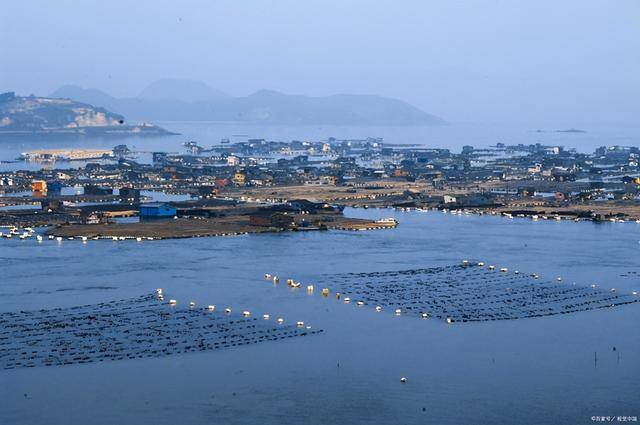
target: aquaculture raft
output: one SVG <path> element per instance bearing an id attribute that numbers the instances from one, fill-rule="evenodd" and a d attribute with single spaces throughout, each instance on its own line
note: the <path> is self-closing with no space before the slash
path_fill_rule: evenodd
<path id="1" fill-rule="evenodd" d="M 398 314 L 414 315 L 422 318 L 435 317 L 451 322 L 465 322 L 515 319 L 563 314 L 612 307 L 640 301 L 638 295 L 624 294 L 610 290 L 564 283 L 559 279 L 552 281 L 541 280 L 536 274 L 531 275 L 515 272 L 509 272 L 507 268 L 483 267 L 474 262 L 466 265 L 366 273 L 348 273 L 323 276 L 317 284 L 329 286 L 346 300 L 354 300 L 362 305 L 377 306 L 376 311 L 394 311 Z"/>
<path id="2" fill-rule="evenodd" d="M 154 294 L 140 297 L 84 306 L 25 312 L 13 312 L 0 314 L 0 367 L 7 369 L 26 367 L 61 365 L 166 356 L 184 353 L 212 350 L 315 334 L 323 331 L 307 329 L 242 315 L 220 313 L 203 308 L 179 307 L 160 300 Z"/>

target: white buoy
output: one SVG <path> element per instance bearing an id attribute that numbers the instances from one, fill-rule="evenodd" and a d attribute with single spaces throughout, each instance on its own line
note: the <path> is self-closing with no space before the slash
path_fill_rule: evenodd
<path id="1" fill-rule="evenodd" d="M 428 313 L 422 313 L 421 316 L 423 319 L 427 319 L 429 317 Z"/>
<path id="2" fill-rule="evenodd" d="M 270 319 L 270 315 L 268 314 L 264 314 L 263 317 L 264 320 L 268 320 Z"/>
<path id="3" fill-rule="evenodd" d="M 85 236 L 82 236 L 81 239 L 83 243 L 86 243 L 88 240 L 89 239 Z"/>
<path id="4" fill-rule="evenodd" d="M 36 239 L 38 242 L 42 242 L 43 241 L 43 237 L 41 235 L 37 235 L 36 238 Z"/>
<path id="5" fill-rule="evenodd" d="M 398 308 L 395 310 L 395 314 L 397 315 L 400 315 L 402 312 L 400 308 Z"/>
<path id="6" fill-rule="evenodd" d="M 347 304 L 350 302 L 350 298 L 349 297 L 345 297 L 344 299 L 344 303 Z"/>
<path id="7" fill-rule="evenodd" d="M 487 268 L 490 270 L 494 270 L 495 268 L 495 266 L 491 265 Z"/>
<path id="8" fill-rule="evenodd" d="M 632 295 L 638 295 L 638 292 L 636 291 L 632 291 Z"/>
<path id="9" fill-rule="evenodd" d="M 324 296 L 328 296 L 329 294 L 329 289 L 327 288 L 323 288 L 322 291 L 322 295 Z"/>
<path id="10" fill-rule="evenodd" d="M 463 266 L 467 266 L 469 263 L 469 261 L 467 260 L 463 260 L 462 262 Z"/>
<path id="11" fill-rule="evenodd" d="M 136 241 L 138 242 L 142 242 L 142 238 L 140 237 L 136 237 Z"/>
<path id="12" fill-rule="evenodd" d="M 481 261 L 476 264 L 480 267 L 482 267 L 486 264 L 485 263 Z"/>
<path id="13" fill-rule="evenodd" d="M 278 324 L 282 324 L 284 323 L 284 319 L 282 318 L 278 318 L 277 321 Z"/>
<path id="14" fill-rule="evenodd" d="M 611 288 L 611 292 L 616 292 L 616 288 Z"/>
<path id="15" fill-rule="evenodd" d="M 265 278 L 265 280 L 271 280 L 272 277 L 271 274 L 266 273 L 264 276 Z"/>
<path id="16" fill-rule="evenodd" d="M 401 377 L 400 380 L 401 383 L 405 383 L 407 382 L 407 378 L 405 377 Z"/>
<path id="17" fill-rule="evenodd" d="M 357 301 L 357 306 L 363 306 L 364 304 L 364 302 L 362 301 Z"/>
<path id="18" fill-rule="evenodd" d="M 62 242 L 62 237 L 56 237 L 56 239 L 58 242 Z"/>
<path id="19" fill-rule="evenodd" d="M 170 299 L 169 302 L 170 305 L 176 305 L 177 303 L 178 302 L 174 299 Z"/>
<path id="20" fill-rule="evenodd" d="M 378 306 L 375 307 L 375 310 L 378 312 L 382 311 L 382 307 L 378 305 Z"/>
<path id="21" fill-rule="evenodd" d="M 451 317 L 447 317 L 446 322 L 449 324 L 453 323 L 453 319 Z"/>
<path id="22" fill-rule="evenodd" d="M 245 317 L 249 317 L 251 315 L 250 311 L 246 310 L 244 311 L 243 312 L 243 316 Z"/>
<path id="23" fill-rule="evenodd" d="M 215 311 L 215 305 L 208 305 L 207 308 L 208 311 Z"/>
<path id="24" fill-rule="evenodd" d="M 296 323 L 297 327 L 304 327 L 304 322 L 300 321 L 299 321 Z"/>
<path id="25" fill-rule="evenodd" d="M 229 314 L 231 313 L 231 309 L 230 308 L 226 308 L 225 311 L 225 313 Z"/>
<path id="26" fill-rule="evenodd" d="M 557 280 L 559 282 L 563 281 L 562 280 L 562 278 L 561 277 L 557 277 L 556 281 Z"/>
<path id="27" fill-rule="evenodd" d="M 113 241 L 117 241 L 118 239 L 118 237 L 114 236 L 112 238 Z"/>
<path id="28" fill-rule="evenodd" d="M 307 287 L 307 291 L 311 293 L 312 292 L 314 291 L 314 285 L 308 285 Z"/>
<path id="29" fill-rule="evenodd" d="M 158 295 L 162 295 L 163 293 L 163 292 L 162 288 L 158 288 L 157 287 L 156 292 Z"/>
<path id="30" fill-rule="evenodd" d="M 591 288 L 595 288 L 598 286 L 596 284 L 592 284 L 591 286 L 590 284 Z"/>
<path id="31" fill-rule="evenodd" d="M 517 270 L 514 271 L 515 274 L 519 274 L 520 272 Z"/>
<path id="32" fill-rule="evenodd" d="M 189 303 L 190 308 L 194 308 L 196 305 L 196 303 L 192 301 Z"/>
<path id="33" fill-rule="evenodd" d="M 507 272 L 508 270 L 507 268 L 503 267 L 499 269 L 501 270 L 499 271 L 503 272 Z"/>

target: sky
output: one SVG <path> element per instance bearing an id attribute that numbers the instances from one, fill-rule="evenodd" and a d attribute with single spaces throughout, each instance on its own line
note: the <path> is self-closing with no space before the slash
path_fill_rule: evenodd
<path id="1" fill-rule="evenodd" d="M 161 78 L 183 78 L 200 80 L 233 96 L 243 96 L 262 89 L 317 96 L 341 93 L 372 94 L 398 98 L 452 122 L 495 123 L 640 125 L 640 0 L 594 1 L 521 1 L 387 0 L 365 1 L 333 0 L 227 1 L 137 1 L 0 0 L 0 90 L 25 94 L 47 95 L 64 83 L 97 88 L 119 97 L 136 96 L 148 83 Z"/>

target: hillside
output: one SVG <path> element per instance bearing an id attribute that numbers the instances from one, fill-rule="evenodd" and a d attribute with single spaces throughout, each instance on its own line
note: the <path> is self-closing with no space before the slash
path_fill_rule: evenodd
<path id="1" fill-rule="evenodd" d="M 353 95 L 345 94 L 321 97 L 290 95 L 268 90 L 262 90 L 245 97 L 229 97 L 208 87 L 199 97 L 197 93 L 198 83 L 180 84 L 173 82 L 167 86 L 161 79 L 143 91 L 140 96 L 132 98 L 115 98 L 97 89 L 85 89 L 75 86 L 63 86 L 51 95 L 55 97 L 66 97 L 101 106 L 138 120 L 176 121 L 205 121 L 242 122 L 262 124 L 321 125 L 395 125 L 399 126 L 422 125 L 440 125 L 446 123 L 440 118 L 429 114 L 405 102 L 395 99 L 369 95 Z M 188 87 L 183 94 L 175 90 L 177 86 Z"/>
<path id="2" fill-rule="evenodd" d="M 26 97 L 16 95 L 12 92 L 0 94 L 0 135 L 72 134 L 83 135 L 127 135 L 132 134 L 147 135 L 154 135 L 171 134 L 167 131 L 151 124 L 130 125 L 126 123 L 124 116 L 110 111 L 102 107 L 95 107 L 90 104 L 67 99 L 30 96 Z"/>

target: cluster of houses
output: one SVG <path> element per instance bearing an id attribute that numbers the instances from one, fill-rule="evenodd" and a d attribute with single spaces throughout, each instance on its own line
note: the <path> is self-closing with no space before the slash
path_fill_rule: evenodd
<path id="1" fill-rule="evenodd" d="M 203 200 L 216 198 L 230 188 L 257 186 L 348 186 L 354 189 L 385 184 L 390 181 L 425 182 L 436 191 L 442 204 L 468 206 L 489 206 L 495 204 L 497 198 L 524 199 L 537 197 L 562 203 L 590 200 L 638 200 L 640 193 L 639 147 L 600 147 L 590 155 L 558 146 L 498 144 L 489 148 L 478 149 L 465 145 L 459 154 L 446 149 L 386 144 L 380 139 L 340 140 L 332 138 L 321 142 L 278 142 L 256 139 L 233 143 L 226 141 L 206 149 L 193 142 L 184 143 L 186 153 L 154 152 L 150 162 L 129 159 L 130 150 L 124 145 L 116 147 L 115 160 L 91 162 L 80 168 L 27 170 L 0 172 L 0 192 L 8 196 L 15 192 L 30 191 L 47 199 L 59 195 L 61 187 L 84 186 L 84 194 L 120 201 L 109 208 L 126 210 L 140 203 L 140 190 L 151 190 L 186 193 Z M 55 210 L 58 204 L 52 198 L 43 203 L 48 210 Z M 410 199 L 423 199 L 434 194 L 407 194 Z M 137 208 L 140 215 L 150 215 L 151 209 Z M 164 215 L 175 215 L 175 211 L 169 210 Z M 156 210 L 164 211 L 162 206 L 155 205 Z M 119 195 L 112 195 L 117 187 Z"/>

